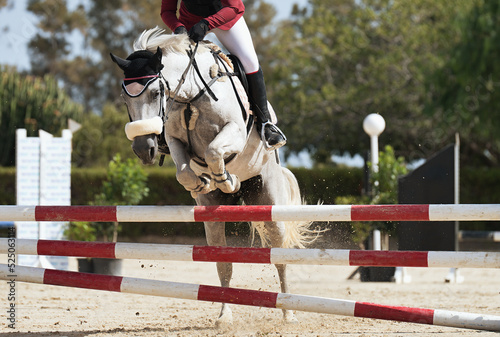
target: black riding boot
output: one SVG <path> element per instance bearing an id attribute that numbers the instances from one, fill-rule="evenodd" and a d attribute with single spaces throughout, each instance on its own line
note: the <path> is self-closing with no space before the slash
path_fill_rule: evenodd
<path id="1" fill-rule="evenodd" d="M 257 117 L 257 129 L 261 136 L 261 138 L 265 144 L 268 150 L 274 150 L 286 144 L 286 138 L 282 131 L 275 125 L 271 121 L 271 117 L 268 108 L 267 96 L 266 91 L 262 69 L 259 68 L 258 72 L 246 75 L 248 81 L 250 101 L 252 105 L 251 109 Z"/>

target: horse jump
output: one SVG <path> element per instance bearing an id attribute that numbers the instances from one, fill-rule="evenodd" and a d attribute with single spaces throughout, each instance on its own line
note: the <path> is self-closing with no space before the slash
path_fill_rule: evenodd
<path id="1" fill-rule="evenodd" d="M 307 296 L 232 288 L 142 279 L 116 276 L 101 275 L 37 268 L 16 266 L 16 280 L 22 282 L 81 288 L 99 290 L 176 298 L 183 299 L 234 304 L 321 313 L 404 322 L 493 331 L 500 331 L 500 316 L 476 314 L 452 311 L 405 307 L 401 306 L 390 306 L 363 302 Z M 7 265 L 1 264 L 0 269 L 0 279 L 7 280 L 11 279 Z"/>
<path id="2" fill-rule="evenodd" d="M 0 221 L 78 221 L 127 222 L 213 222 L 270 221 L 419 221 L 500 221 L 500 204 L 441 204 L 437 205 L 419 204 L 417 205 L 292 205 L 206 206 L 0 206 Z"/>
<path id="3" fill-rule="evenodd" d="M 221 247 L 182 245 L 86 242 L 47 240 L 16 239 L 16 253 L 30 255 L 64 256 L 130 259 L 192 261 L 205 262 L 253 263 L 270 264 L 305 264 L 328 265 L 356 266 L 417 267 L 451 267 L 474 268 L 500 268 L 500 252 L 458 252 L 392 251 L 369 251 L 322 249 L 251 248 L 233 247 Z M 0 237 L 0 254 L 8 253 L 8 239 Z"/>

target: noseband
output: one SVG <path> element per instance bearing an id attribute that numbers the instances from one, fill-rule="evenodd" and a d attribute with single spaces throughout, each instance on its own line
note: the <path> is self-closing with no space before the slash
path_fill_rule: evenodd
<path id="1" fill-rule="evenodd" d="M 152 134 L 160 135 L 164 130 L 164 121 L 166 120 L 165 103 L 165 82 L 169 90 L 168 84 L 161 73 L 154 75 L 150 75 L 132 78 L 125 78 L 122 83 L 122 87 L 124 91 L 129 97 L 134 98 L 141 96 L 151 84 L 157 80 L 159 80 L 160 92 L 160 105 L 158 115 L 151 119 L 133 121 L 129 112 L 129 118 L 130 122 L 125 125 L 125 132 L 129 140 L 133 140 L 135 137 L 143 135 Z M 127 85 L 125 85 L 125 81 L 131 81 L 143 79 L 147 79 L 148 77 L 149 79 L 145 86 L 137 93 L 132 93 L 127 89 Z"/>

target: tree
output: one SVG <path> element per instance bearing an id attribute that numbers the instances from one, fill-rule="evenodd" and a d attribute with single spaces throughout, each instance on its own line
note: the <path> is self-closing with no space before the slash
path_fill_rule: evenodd
<path id="1" fill-rule="evenodd" d="M 124 57 L 132 52 L 132 44 L 142 31 L 157 26 L 165 28 L 167 33 L 171 32 L 160 19 L 160 2 L 153 0 L 120 0 L 104 1 L 92 0 L 69 11 L 66 0 L 29 0 L 28 9 L 39 18 L 39 33 L 30 41 L 29 48 L 32 60 L 31 65 L 33 74 L 51 73 L 64 83 L 65 87 L 73 98 L 85 105 L 87 111 L 100 110 L 106 101 L 115 101 L 119 96 L 122 71 L 109 60 L 109 52 Z M 260 53 L 264 52 L 266 46 L 271 38 L 262 28 L 270 23 L 276 12 L 271 6 L 263 1 L 246 0 L 249 23 Z M 84 52 L 74 54 L 74 49 Z M 75 41 L 75 35 L 82 38 Z"/>
<path id="2" fill-rule="evenodd" d="M 109 164 L 107 172 L 107 180 L 103 183 L 102 192 L 95 196 L 95 205 L 135 205 L 139 204 L 141 200 L 149 194 L 149 189 L 147 186 L 147 175 L 143 170 L 137 160 L 129 159 L 122 161 L 118 153 Z M 111 237 L 113 242 L 117 242 L 117 237 L 120 230 L 119 223 L 114 222 L 112 227 L 104 223 L 100 223 L 97 227 L 107 242 Z"/>
<path id="3" fill-rule="evenodd" d="M 500 120 L 499 116 L 500 106 L 500 44 L 500 5 L 497 1 L 472 0 L 473 7 L 457 19 L 460 39 L 453 44 L 450 53 L 451 57 L 435 71 L 428 84 L 429 90 L 432 94 L 427 106 L 428 113 L 438 115 L 442 118 L 440 126 L 448 134 L 460 133 L 464 157 L 469 159 L 463 162 L 469 165 L 476 164 L 491 166 L 500 166 Z"/>
<path id="4" fill-rule="evenodd" d="M 23 128 L 27 129 L 28 136 L 38 136 L 38 130 L 42 129 L 53 134 L 57 134 L 67 127 L 68 118 L 79 119 L 83 114 L 83 107 L 72 100 L 58 85 L 54 77 L 50 75 L 38 77 L 20 74 L 14 68 L 0 67 L 0 150 L 1 155 L 0 166 L 13 166 L 15 162 L 15 139 L 16 129 Z"/>
<path id="5" fill-rule="evenodd" d="M 103 1 L 93 0 L 79 5 L 75 10 L 68 10 L 67 0 L 29 0 L 27 9 L 39 18 L 39 33 L 30 41 L 29 46 L 31 57 L 31 67 L 34 74 L 51 73 L 58 79 L 63 81 L 65 88 L 73 98 L 85 105 L 87 111 L 95 110 L 99 111 L 106 102 L 117 100 L 121 89 L 120 83 L 123 73 L 109 60 L 109 53 L 125 56 L 131 53 L 133 42 L 144 29 L 151 28 L 156 25 L 163 26 L 160 16 L 160 5 L 157 1 L 121 0 Z M 74 53 L 75 49 L 82 53 Z"/>
<path id="6" fill-rule="evenodd" d="M 88 114 L 82 117 L 80 121 L 82 126 L 80 130 L 74 134 L 73 140 L 72 163 L 78 167 L 105 167 L 117 153 L 125 160 L 136 157 L 131 148 L 131 141 L 127 139 L 124 129 L 125 125 L 129 120 L 125 105 L 118 107 L 114 104 L 108 102 L 103 108 L 101 115 L 93 114 Z M 173 165 L 172 159 L 168 156 L 165 160 L 165 166 Z"/>
<path id="7" fill-rule="evenodd" d="M 83 167 L 106 166 L 116 154 L 120 154 L 123 159 L 135 157 L 130 146 L 131 142 L 125 137 L 124 127 L 128 121 L 128 115 L 124 106 L 118 109 L 115 105 L 107 103 L 103 108 L 101 115 L 91 114 L 84 116 L 81 120 L 82 128 L 73 136 L 73 143 L 72 162 L 79 167 Z"/>
<path id="8" fill-rule="evenodd" d="M 272 76 L 268 76 L 269 85 L 272 89 L 272 101 L 279 112 L 284 130 L 289 136 L 288 145 L 289 151 L 298 152 L 305 149 L 315 156 L 316 162 L 327 162 L 332 154 L 347 152 L 351 154 L 362 153 L 368 146 L 368 140 L 361 127 L 363 118 L 370 113 L 381 113 L 388 121 L 386 130 L 380 140 L 391 143 L 399 154 L 411 160 L 417 157 L 426 157 L 447 140 L 443 137 L 433 138 L 425 136 L 436 127 L 435 117 L 423 114 L 423 106 L 427 94 L 425 84 L 426 77 L 440 66 L 451 42 L 455 40 L 455 31 L 449 27 L 456 15 L 469 6 L 467 2 L 437 2 L 429 0 L 400 1 L 378 0 L 309 0 L 309 10 L 297 11 L 293 21 L 284 22 L 277 32 L 276 43 L 273 47 Z"/>

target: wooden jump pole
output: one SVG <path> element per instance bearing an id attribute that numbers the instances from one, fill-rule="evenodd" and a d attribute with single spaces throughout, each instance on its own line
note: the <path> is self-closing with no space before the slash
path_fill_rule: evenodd
<path id="1" fill-rule="evenodd" d="M 390 306 L 372 303 L 280 293 L 192 284 L 114 276 L 91 274 L 29 267 L 15 266 L 15 277 L 6 265 L 0 264 L 0 279 L 32 283 L 71 287 L 166 297 L 213 302 L 229 303 L 252 306 L 284 309 L 386 320 L 462 328 L 495 331 L 500 331 L 500 316 L 467 313 L 461 312 L 397 306 Z"/>
<path id="2" fill-rule="evenodd" d="M 500 268 L 500 252 L 469 252 L 415 251 L 376 251 L 354 250 L 318 249 L 253 248 L 235 247 L 216 247 L 206 246 L 124 243 L 84 242 L 72 241 L 48 240 L 16 239 L 14 245 L 16 254 L 56 256 L 89 257 L 128 259 L 168 260 L 185 261 L 223 262 L 244 263 L 290 264 L 340 265 L 345 266 L 428 267 L 493 268 Z M 12 239 L 0 238 L 0 253 L 4 254 L 8 253 Z"/>
<path id="3" fill-rule="evenodd" d="M 112 222 L 183 222 L 228 221 L 234 222 L 245 221 L 487 221 L 500 220 L 500 204 L 467 204 L 432 205 L 421 204 L 417 205 L 297 205 L 287 206 L 283 205 L 265 206 L 0 206 L 0 221 L 89 221 Z"/>

